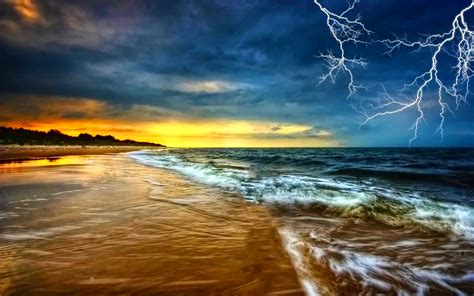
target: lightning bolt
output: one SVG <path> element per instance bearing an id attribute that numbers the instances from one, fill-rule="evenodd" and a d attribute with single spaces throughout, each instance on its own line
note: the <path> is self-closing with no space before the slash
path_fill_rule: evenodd
<path id="1" fill-rule="evenodd" d="M 410 109 L 415 109 L 418 115 L 412 127 L 413 135 L 409 142 L 410 147 L 418 137 L 419 125 L 424 119 L 423 105 L 426 89 L 431 85 L 435 85 L 437 90 L 437 103 L 440 109 L 439 116 L 440 120 L 437 130 L 443 140 L 444 134 L 444 125 L 447 111 L 454 113 L 448 101 L 449 97 L 453 99 L 457 110 L 461 104 L 467 104 L 470 93 L 470 80 L 474 73 L 472 66 L 474 58 L 474 32 L 470 30 L 465 18 L 465 14 L 474 7 L 474 0 L 456 15 L 448 32 L 426 36 L 422 39 L 417 41 L 410 41 L 405 38 L 400 38 L 365 41 L 359 39 L 362 35 L 371 33 L 360 21 L 359 16 L 354 20 L 349 20 L 345 15 L 352 10 L 358 1 L 350 2 L 348 9 L 339 15 L 329 11 L 320 4 L 319 0 L 315 0 L 316 5 L 326 15 L 327 25 L 334 39 L 339 43 L 340 53 L 339 57 L 330 56 L 320 56 L 328 61 L 329 72 L 320 79 L 319 84 L 330 78 L 334 82 L 335 78 L 340 71 L 346 72 L 350 78 L 348 87 L 350 96 L 358 89 L 353 80 L 353 73 L 346 63 L 354 63 L 345 57 L 344 44 L 348 42 L 370 44 L 381 44 L 387 49 L 383 54 L 390 55 L 397 49 L 404 47 L 413 48 L 415 52 L 425 49 L 431 50 L 431 65 L 429 69 L 415 77 L 410 83 L 404 85 L 398 94 L 401 99 L 395 99 L 383 88 L 384 92 L 379 94 L 379 101 L 375 104 L 371 103 L 365 106 L 361 102 L 358 107 L 353 106 L 354 110 L 365 116 L 365 120 L 360 124 L 362 126 L 379 117 L 400 113 Z M 455 65 L 451 67 L 454 73 L 454 78 L 451 84 L 446 80 L 440 78 L 441 67 L 439 65 L 439 57 L 442 52 L 455 60 Z M 406 92 L 413 93 L 409 97 Z"/>
<path id="2" fill-rule="evenodd" d="M 339 49 L 339 53 L 337 56 L 330 52 L 318 56 L 326 61 L 327 73 L 322 75 L 319 77 L 318 86 L 329 79 L 334 84 L 339 74 L 344 73 L 349 77 L 348 89 L 349 93 L 348 97 L 356 93 L 359 88 L 365 88 L 361 85 L 355 83 L 352 68 L 356 66 L 359 66 L 365 69 L 367 66 L 367 62 L 362 58 L 350 58 L 346 57 L 345 47 L 347 43 L 358 44 L 369 44 L 361 39 L 364 35 L 370 35 L 372 32 L 366 28 L 364 24 L 360 21 L 360 17 L 358 16 L 352 19 L 347 16 L 354 8 L 359 1 L 360 0 L 355 0 L 349 2 L 349 6 L 346 10 L 339 14 L 333 13 L 323 6 L 321 4 L 318 0 L 313 1 L 326 16 L 326 24 L 328 27 L 332 36 L 338 44 Z"/>

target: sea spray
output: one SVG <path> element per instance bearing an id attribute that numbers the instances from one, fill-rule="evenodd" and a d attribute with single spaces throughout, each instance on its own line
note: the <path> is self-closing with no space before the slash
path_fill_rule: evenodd
<path id="1" fill-rule="evenodd" d="M 175 151 L 142 151 L 129 153 L 130 157 L 140 163 L 150 166 L 174 170 L 197 182 L 208 185 L 239 193 L 245 198 L 253 202 L 263 202 L 291 206 L 321 206 L 333 214 L 347 217 L 350 216 L 375 220 L 393 226 L 404 226 L 423 227 L 434 231 L 449 232 L 474 241 L 474 209 L 467 205 L 459 204 L 458 199 L 451 202 L 430 197 L 429 187 L 410 190 L 405 186 L 397 186 L 392 183 L 378 182 L 371 178 L 362 180 L 358 179 L 339 178 L 329 175 L 314 176 L 301 174 L 299 167 L 294 168 L 297 174 L 291 174 L 291 163 L 287 160 L 285 170 L 277 169 L 271 171 L 267 168 L 262 167 L 255 169 L 256 160 L 261 153 L 253 153 L 250 149 L 248 158 L 254 160 L 246 165 L 235 166 L 235 161 L 241 161 L 245 150 L 241 149 L 236 152 L 238 159 L 232 159 L 232 154 L 222 155 L 217 161 L 213 150 L 200 149 L 196 152 L 189 150 L 191 157 L 181 150 Z M 281 158 L 274 157 L 268 167 L 272 169 L 272 163 L 277 160 L 282 163 Z M 263 155 L 264 160 L 268 161 L 269 157 Z M 296 160 L 301 161 L 301 157 L 295 156 Z"/>

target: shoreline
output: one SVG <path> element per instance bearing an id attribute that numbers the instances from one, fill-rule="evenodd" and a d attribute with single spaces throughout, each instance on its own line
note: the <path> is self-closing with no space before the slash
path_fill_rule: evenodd
<path id="1" fill-rule="evenodd" d="M 0 145 L 0 161 L 31 160 L 31 159 L 49 157 L 76 155 L 97 155 L 111 153 L 115 153 L 136 151 L 144 149 L 165 149 L 163 148 L 158 148 L 154 146 L 57 146 L 37 145 L 31 146 L 27 145 L 23 146 L 19 145 Z"/>
<path id="2" fill-rule="evenodd" d="M 246 202 L 237 195 L 199 185 L 171 171 L 147 167 L 133 161 L 123 154 L 85 157 L 63 156 L 63 163 L 53 162 L 48 166 L 36 166 L 19 163 L 8 164 L 8 170 L 0 173 L 0 216 L 0 247 L 1 267 L 4 271 L 0 278 L 0 294 L 29 294 L 42 295 L 74 293 L 80 295 L 152 294 L 169 295 L 181 294 L 198 295 L 234 294 L 239 295 L 304 295 L 290 257 L 285 250 L 275 221 L 267 207 Z"/>

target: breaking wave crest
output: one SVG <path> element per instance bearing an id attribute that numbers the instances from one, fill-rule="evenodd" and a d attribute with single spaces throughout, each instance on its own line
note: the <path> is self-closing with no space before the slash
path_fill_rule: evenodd
<path id="1" fill-rule="evenodd" d="M 217 165 L 213 162 L 198 162 L 188 161 L 184 157 L 167 153 L 158 153 L 151 151 L 140 151 L 129 154 L 132 159 L 144 165 L 174 170 L 197 182 L 208 185 L 239 193 L 249 201 L 288 205 L 318 207 L 332 214 L 350 217 L 358 217 L 366 219 L 373 219 L 386 224 L 397 226 L 410 226 L 421 227 L 437 231 L 449 232 L 464 237 L 470 241 L 474 240 L 474 209 L 468 206 L 425 198 L 422 193 L 402 191 L 375 185 L 368 181 L 340 180 L 336 178 L 318 178 L 302 175 L 280 174 L 274 174 L 270 176 L 257 176 L 244 166 L 226 165 Z"/>
<path id="2" fill-rule="evenodd" d="M 473 271 L 460 275 L 454 276 L 427 266 L 423 268 L 408 264 L 401 264 L 388 257 L 360 252 L 333 245 L 317 246 L 306 240 L 288 227 L 280 229 L 280 235 L 283 239 L 285 248 L 292 259 L 293 264 L 301 279 L 306 280 L 312 279 L 312 286 L 323 290 L 328 294 L 335 294 L 335 292 L 328 291 L 323 278 L 329 274 L 335 275 L 336 281 L 343 279 L 351 281 L 356 281 L 366 289 L 374 294 L 391 294 L 397 291 L 397 295 L 424 295 L 430 292 L 430 287 L 437 286 L 454 295 L 467 295 L 455 286 L 461 284 L 472 283 L 474 279 Z M 314 260 L 318 264 L 317 269 L 319 276 L 312 275 L 314 272 L 312 266 Z"/>

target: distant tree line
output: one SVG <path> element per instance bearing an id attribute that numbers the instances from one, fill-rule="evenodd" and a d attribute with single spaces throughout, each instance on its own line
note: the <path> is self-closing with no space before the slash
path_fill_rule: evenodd
<path id="1" fill-rule="evenodd" d="M 20 128 L 0 127 L 0 145 L 18 144 L 19 145 L 70 145 L 93 146 L 147 146 L 166 147 L 160 144 L 147 142 L 142 142 L 131 140 L 119 140 L 110 135 L 103 136 L 101 135 L 97 135 L 93 136 L 87 133 L 81 133 L 79 136 L 75 137 L 64 134 L 58 130 L 54 129 L 47 132 L 26 129 Z"/>

